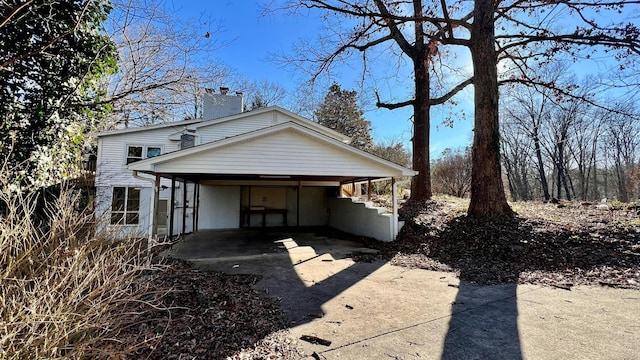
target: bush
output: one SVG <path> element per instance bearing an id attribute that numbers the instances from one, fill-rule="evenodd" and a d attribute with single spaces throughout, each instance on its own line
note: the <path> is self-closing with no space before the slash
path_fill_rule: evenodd
<path id="1" fill-rule="evenodd" d="M 118 330 L 126 327 L 135 317 L 131 315 L 140 305 L 147 285 L 139 275 L 154 268 L 144 246 L 135 241 L 117 242 L 94 238 L 90 229 L 94 214 L 76 211 L 74 205 L 79 197 L 71 190 L 62 190 L 57 198 L 38 210 L 38 193 L 18 193 L 0 179 L 0 203 L 4 204 L 0 216 L 0 333 L 0 359 L 48 358 L 106 358 L 121 357 L 136 349 L 130 348 L 114 353 L 113 347 L 105 345 L 116 340 Z M 144 298 L 147 303 L 156 299 Z"/>

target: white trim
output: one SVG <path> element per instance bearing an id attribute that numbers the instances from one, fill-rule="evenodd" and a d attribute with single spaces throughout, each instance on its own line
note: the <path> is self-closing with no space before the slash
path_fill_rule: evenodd
<path id="1" fill-rule="evenodd" d="M 185 127 L 186 129 L 186 125 L 202 122 L 202 119 L 193 119 L 191 120 L 186 120 L 161 124 L 154 125 L 150 125 L 120 129 L 99 132 L 94 135 L 97 137 L 102 137 L 114 135 L 118 135 L 137 132 L 158 129 L 174 127 L 178 128 Z"/>
<path id="2" fill-rule="evenodd" d="M 155 171 L 155 166 L 176 159 L 230 145 L 245 141 L 249 141 L 264 136 L 287 130 L 292 130 L 312 138 L 320 142 L 331 145 L 346 152 L 354 154 L 365 158 L 376 163 L 390 168 L 399 172 L 398 174 L 389 174 L 389 176 L 415 176 L 417 172 L 379 157 L 353 147 L 333 138 L 328 137 L 315 131 L 292 122 L 287 122 L 277 125 L 246 133 L 182 150 L 172 152 L 160 156 L 139 161 L 128 165 L 127 168 L 131 170 L 146 171 Z"/>
<path id="3" fill-rule="evenodd" d="M 128 159 L 129 147 L 142 147 L 142 157 L 140 160 L 132 162 L 131 164 L 144 160 L 160 156 L 165 153 L 165 145 L 163 144 L 155 145 L 157 144 L 148 144 L 148 145 L 137 143 L 125 143 L 124 162 L 124 166 L 126 169 Z M 160 155 L 152 157 L 147 156 L 148 152 L 148 148 L 160 148 Z"/>

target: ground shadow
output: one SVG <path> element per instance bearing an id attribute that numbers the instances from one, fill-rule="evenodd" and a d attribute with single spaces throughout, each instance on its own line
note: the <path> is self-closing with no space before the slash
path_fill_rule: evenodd
<path id="1" fill-rule="evenodd" d="M 361 252 L 370 240 L 325 227 L 317 228 L 285 229 L 273 229 L 249 233 L 251 237 L 244 237 L 243 241 L 257 243 L 253 248 L 271 247 L 266 257 L 257 257 L 242 261 L 242 267 L 228 268 L 226 272 L 237 273 L 259 273 L 264 277 L 255 284 L 255 288 L 264 290 L 270 296 L 276 297 L 280 300 L 282 308 L 291 324 L 295 326 L 324 316 L 322 305 L 368 276 L 386 263 L 377 256 L 377 261 L 360 261 L 350 262 L 346 268 L 342 262 L 339 266 L 337 260 L 345 259 L 368 260 L 367 255 Z M 305 255 L 299 258 L 289 256 L 304 248 L 315 252 L 315 256 Z M 294 248 L 282 243 L 282 239 L 292 239 Z M 312 281 L 303 280 L 303 278 L 316 279 Z M 283 256 L 267 256 L 277 254 Z"/>
<path id="2" fill-rule="evenodd" d="M 459 359 L 522 359 L 522 355 L 518 327 L 518 317 L 516 285 L 512 284 L 487 286 L 481 286 L 465 281 L 461 281 L 456 299 L 452 307 L 452 315 L 443 348 L 442 359 L 450 360 Z"/>
<path id="3" fill-rule="evenodd" d="M 328 228 L 268 228 L 266 229 L 245 229 L 233 231 L 203 231 L 176 245 L 176 255 L 193 262 L 197 268 L 234 275 L 249 274 L 257 274 L 260 278 L 253 284 L 253 288 L 264 292 L 268 297 L 277 298 L 290 326 L 300 325 L 317 319 L 326 315 L 323 305 L 359 282 L 384 265 L 386 261 L 377 256 L 366 253 L 368 240 Z M 346 309 L 353 304 L 344 303 Z M 338 261 L 344 259 L 360 261 Z M 232 355 L 236 348 L 226 355 Z"/>
<path id="4" fill-rule="evenodd" d="M 611 227 L 599 226 L 563 226 L 554 223 L 520 217 L 508 218 L 473 218 L 461 215 L 434 225 L 438 219 L 428 219 L 433 221 L 412 222 L 404 227 L 399 243 L 392 245 L 406 253 L 425 255 L 439 264 L 437 270 L 447 267 L 457 270 L 461 281 L 459 291 L 453 307 L 442 358 L 449 359 L 522 358 L 521 345 L 518 329 L 517 284 L 529 282 L 548 285 L 567 290 L 578 284 L 603 285 L 619 287 L 626 287 L 623 274 L 630 269 L 638 269 L 637 248 L 640 243 L 637 232 Z M 434 266 L 429 262 L 425 268 Z"/>

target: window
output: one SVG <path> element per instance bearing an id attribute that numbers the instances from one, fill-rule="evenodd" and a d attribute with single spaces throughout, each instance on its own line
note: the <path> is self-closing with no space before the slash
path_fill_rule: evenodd
<path id="1" fill-rule="evenodd" d="M 154 147 L 148 146 L 150 147 L 147 147 L 146 157 L 149 158 L 153 157 L 158 156 L 161 154 L 161 148 L 159 147 Z"/>
<path id="2" fill-rule="evenodd" d="M 139 223 L 140 192 L 140 188 L 124 187 L 114 187 L 112 200 L 111 223 L 113 225 L 135 225 Z"/>
<path id="3" fill-rule="evenodd" d="M 149 158 L 161 155 L 162 151 L 162 148 L 158 146 L 149 146 L 131 145 L 127 147 L 127 153 L 126 164 L 128 164 L 145 159 L 145 158 Z"/>
<path id="4" fill-rule="evenodd" d="M 142 155 L 143 153 L 143 147 L 141 146 L 128 146 L 127 157 L 126 164 L 129 164 L 143 159 Z"/>

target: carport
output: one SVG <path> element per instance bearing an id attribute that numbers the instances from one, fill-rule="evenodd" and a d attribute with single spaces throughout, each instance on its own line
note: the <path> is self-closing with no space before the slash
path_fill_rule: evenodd
<path id="1" fill-rule="evenodd" d="M 162 177 L 172 181 L 169 213 L 169 234 L 174 235 L 175 222 L 180 220 L 180 235 L 201 229 L 227 229 L 260 226 L 332 226 L 344 231 L 389 241 L 397 235 L 397 179 L 414 176 L 416 172 L 373 155 L 294 123 L 289 122 L 132 163 L 127 167 L 136 172 L 155 176 L 154 195 L 151 213 L 150 236 L 158 233 L 158 204 Z M 392 180 L 394 212 L 388 216 L 361 204 L 354 205 L 350 199 L 341 198 L 341 186 L 348 184 L 368 184 L 383 179 Z M 184 184 L 178 192 L 176 183 Z M 175 206 L 181 198 L 183 206 Z"/>

